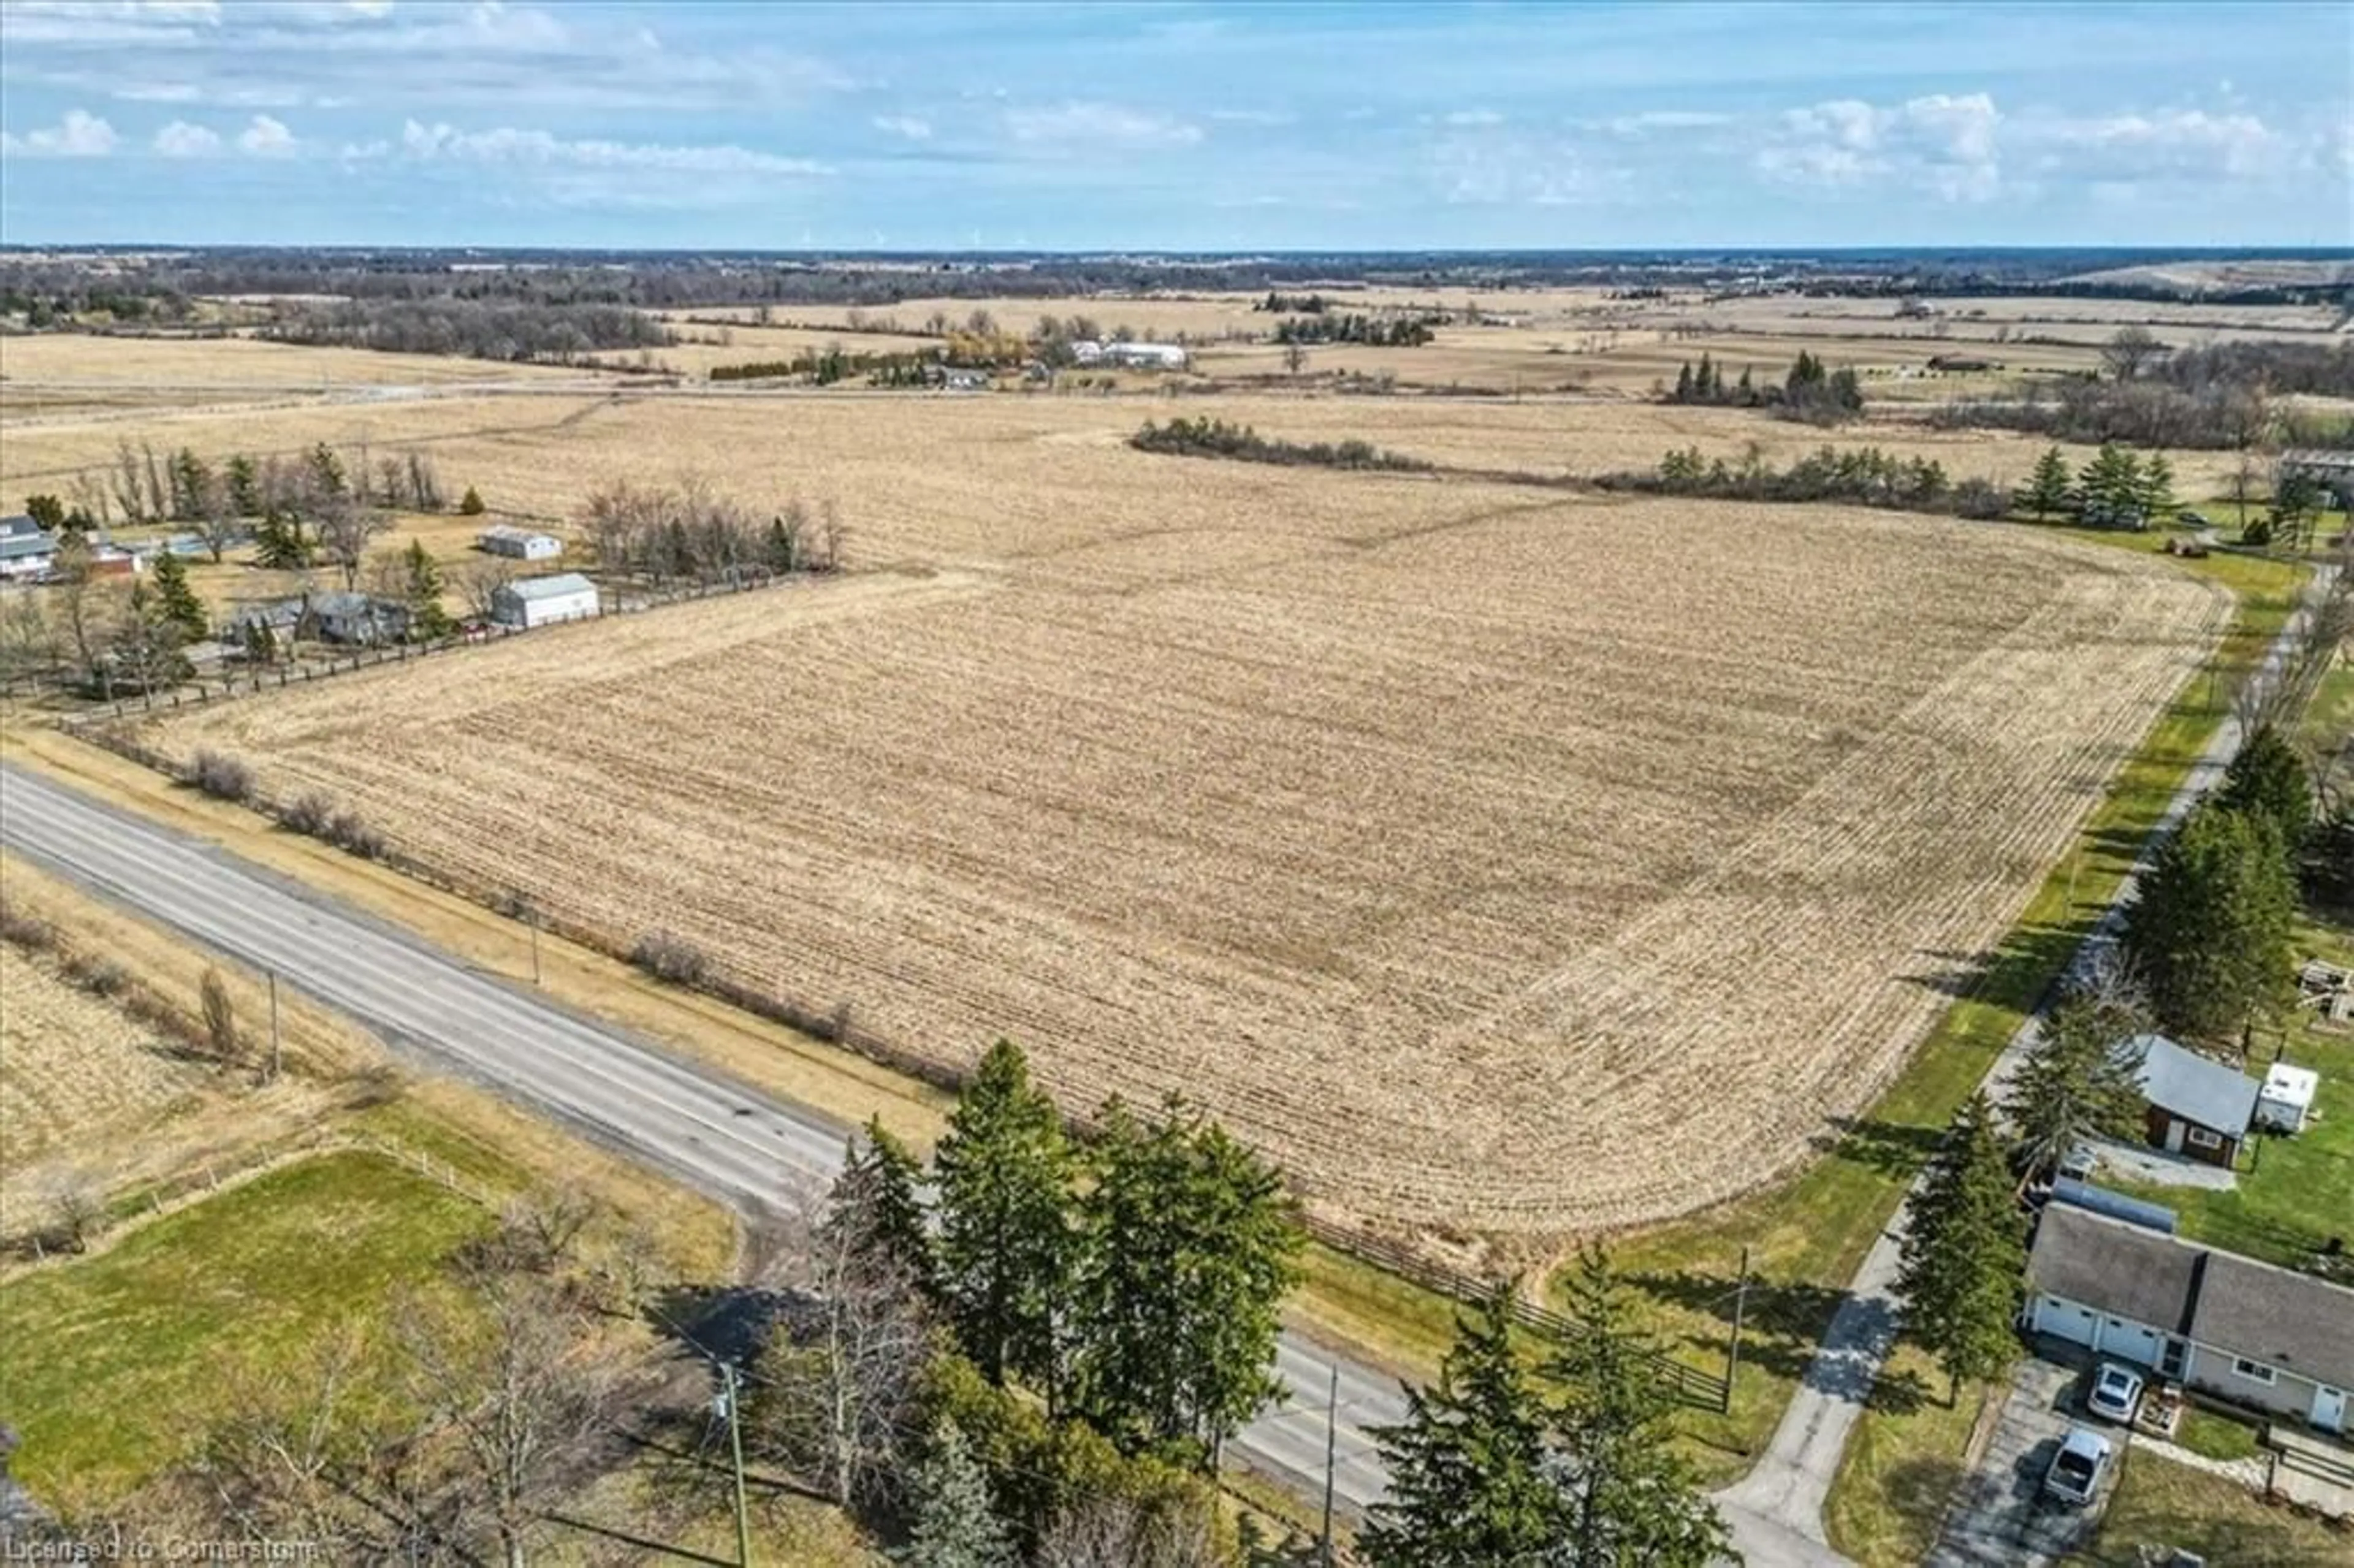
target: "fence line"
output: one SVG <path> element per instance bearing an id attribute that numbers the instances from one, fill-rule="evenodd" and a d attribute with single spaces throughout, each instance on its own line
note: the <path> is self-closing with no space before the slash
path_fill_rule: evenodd
<path id="1" fill-rule="evenodd" d="M 1314 1239 L 1430 1291 L 1467 1304 L 1480 1304 L 1507 1285 L 1503 1281 L 1450 1268 L 1397 1244 L 1310 1217 L 1303 1224 Z M 1678 1400 L 1707 1410 L 1729 1410 L 1730 1388 L 1725 1375 L 1690 1365 L 1664 1350 L 1653 1350 L 1645 1357 Z M 1514 1293 L 1511 1298 L 1511 1315 L 1520 1325 L 1555 1340 L 1564 1340 L 1577 1332 L 1575 1324 L 1562 1314 Z"/>

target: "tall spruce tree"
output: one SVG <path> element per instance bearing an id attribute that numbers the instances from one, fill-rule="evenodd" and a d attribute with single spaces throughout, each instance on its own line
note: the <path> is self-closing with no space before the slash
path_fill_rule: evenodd
<path id="1" fill-rule="evenodd" d="M 2156 1021 L 2168 1032 L 2189 1038 L 2219 1042 L 2240 1038 L 2277 1002 L 2286 980 L 2296 902 L 2296 886 L 2273 818 L 2201 800 L 2158 850 L 2126 916 L 2125 950 L 2147 983 Z"/>
<path id="2" fill-rule="evenodd" d="M 185 561 L 167 548 L 158 553 L 151 572 L 156 612 L 175 628 L 182 643 L 203 640 L 208 634 L 209 623 L 206 609 L 190 584 Z"/>
<path id="3" fill-rule="evenodd" d="M 937 1251 L 944 1307 L 965 1351 L 993 1383 L 1002 1385 L 1010 1377 L 1034 1380 L 1053 1404 L 1059 1404 L 1062 1362 L 1058 1322 L 1067 1308 L 1074 1245 L 1071 1224 L 1073 1163 L 1052 1098 L 1031 1084 L 1023 1053 L 1002 1039 L 991 1047 L 965 1088 L 934 1153 L 939 1225 Z"/>
<path id="4" fill-rule="evenodd" d="M 420 641 L 437 641 L 449 635 L 453 627 L 440 602 L 444 586 L 440 569 L 421 540 L 412 540 L 402 559 L 405 575 L 405 600 L 409 610 L 410 636 Z"/>
<path id="5" fill-rule="evenodd" d="M 988 1478 L 966 1437 L 952 1420 L 942 1420 L 930 1434 L 925 1453 L 908 1480 L 909 1541 L 891 1559 L 902 1568 L 1014 1568 L 1018 1559 L 1010 1531 L 992 1508 Z"/>
<path id="6" fill-rule="evenodd" d="M 1358 1552 L 1373 1568 L 1487 1568 L 1497 1563 L 1542 1561 L 1562 1535 L 1564 1499 L 1548 1468 L 1548 1412 L 1531 1372 L 1511 1345 L 1511 1290 L 1500 1286 L 1470 1314 L 1458 1314 L 1454 1341 L 1434 1386 L 1406 1388 L 1407 1418 L 1373 1434 L 1389 1477 L 1388 1491 L 1358 1537 Z"/>
<path id="7" fill-rule="evenodd" d="M 2012 1157 L 2023 1181 L 2048 1178 L 2073 1150 L 2090 1138 L 2132 1136 L 2143 1103 L 2137 1085 L 2137 1062 L 2119 1048 L 2147 1024 L 2147 1015 L 2138 1008 L 2116 1006 L 2088 991 L 2067 995 L 2044 1022 L 2039 1038 L 2009 1084 L 2002 1107 L 2011 1132 Z"/>
<path id="8" fill-rule="evenodd" d="M 2237 752 L 2214 799 L 2221 806 L 2270 822 L 2293 866 L 2297 861 L 2313 818 L 2312 778 L 2302 758 L 2273 725 L 2260 725 Z"/>
<path id="9" fill-rule="evenodd" d="M 1963 1378 L 1992 1377 L 2017 1351 L 2013 1323 L 2025 1266 L 2025 1224 L 1990 1109 L 1982 1092 L 1973 1096 L 1946 1132 L 1911 1201 L 1894 1292 L 1900 1304 L 1903 1332 L 1934 1357 L 1948 1375 L 1950 1404 Z"/>
<path id="10" fill-rule="evenodd" d="M 2036 522 L 2045 522 L 2067 510 L 2073 481 L 2070 469 L 2058 446 L 2048 448 L 2034 466 L 2024 499 Z"/>
<path id="11" fill-rule="evenodd" d="M 1729 1532 L 1688 1465 L 1671 1447 L 1671 1396 L 1659 1375 L 1658 1345 L 1636 1322 L 1631 1307 L 1600 1250 L 1588 1248 L 1567 1283 L 1569 1324 L 1545 1370 L 1562 1391 L 1552 1415 L 1553 1470 L 1563 1497 L 1562 1539 L 1545 1563 L 1595 1568 L 1639 1563 L 1654 1568 L 1708 1568 L 1729 1555 Z"/>
<path id="12" fill-rule="evenodd" d="M 1278 1173 L 1215 1125 L 1172 1098 L 1158 1121 L 1144 1124 L 1115 1101 L 1105 1108 L 1099 1139 L 1090 1151 L 1094 1182 L 1082 1201 L 1083 1259 L 1075 1287 L 1073 1367 L 1079 1408 L 1092 1424 L 1129 1452 L 1170 1441 L 1192 1442 L 1213 1466 L 1225 1438 L 1279 1395 L 1271 1370 L 1280 1328 L 1279 1305 L 1293 1282 L 1302 1237 Z"/>
<path id="13" fill-rule="evenodd" d="M 889 1266 L 926 1297 L 937 1295 L 938 1264 L 922 1194 L 923 1169 L 912 1151 L 875 1118 L 847 1146 L 843 1174 L 836 1184 L 837 1203 L 851 1228 L 852 1247 L 862 1255 Z"/>

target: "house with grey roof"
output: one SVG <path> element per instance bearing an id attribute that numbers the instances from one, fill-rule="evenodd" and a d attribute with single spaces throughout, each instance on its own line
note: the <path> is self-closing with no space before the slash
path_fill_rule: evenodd
<path id="1" fill-rule="evenodd" d="M 0 516 L 0 579 L 39 577 L 52 568 L 58 541 L 55 535 L 42 529 L 30 515 Z"/>
<path id="2" fill-rule="evenodd" d="M 2031 1252 L 2023 1321 L 2030 1330 L 2084 1346 L 2097 1355 L 2140 1363 L 2164 1378 L 2234 1404 L 2332 1433 L 2348 1432 L 2348 1391 L 2354 1388 L 2354 1289 L 2076 1207 L 2054 1203 L 2043 1209 Z"/>
<path id="3" fill-rule="evenodd" d="M 2150 1145 L 2194 1160 L 2232 1169 L 2254 1118 L 2263 1085 L 2246 1075 L 2158 1035 L 2145 1033 L 2124 1044 L 2119 1052 L 2129 1061 L 2137 1058 L 2137 1085 L 2147 1105 L 2146 1133 Z"/>

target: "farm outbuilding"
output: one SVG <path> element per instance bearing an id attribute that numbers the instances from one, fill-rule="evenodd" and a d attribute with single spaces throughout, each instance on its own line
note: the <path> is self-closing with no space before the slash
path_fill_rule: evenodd
<path id="1" fill-rule="evenodd" d="M 599 612 L 599 592 L 592 581 L 577 572 L 522 579 L 501 586 L 493 592 L 492 618 L 502 625 L 527 629 L 568 620 L 596 617 Z"/>
<path id="2" fill-rule="evenodd" d="M 553 559 L 561 556 L 564 547 L 561 541 L 552 535 L 501 524 L 484 530 L 477 537 L 478 547 L 486 553 L 530 561 Z"/>
<path id="3" fill-rule="evenodd" d="M 2232 1170 L 2255 1115 L 2261 1085 L 2244 1074 L 2187 1049 L 2162 1035 L 2145 1034 L 2129 1041 L 2123 1049 L 2131 1057 L 2137 1057 L 2137 1086 L 2147 1105 L 2146 1133 L 2150 1145 L 2202 1162 Z"/>
<path id="4" fill-rule="evenodd" d="M 28 515 L 0 517 L 0 578 L 39 576 L 48 571 L 54 561 L 57 538 L 43 529 Z"/>

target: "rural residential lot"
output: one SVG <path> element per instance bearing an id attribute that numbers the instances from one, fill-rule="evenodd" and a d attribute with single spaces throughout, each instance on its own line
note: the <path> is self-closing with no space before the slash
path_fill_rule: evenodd
<path id="1" fill-rule="evenodd" d="M 580 1084 L 525 1085 L 492 1039 L 473 1070 L 567 1132 L 440 1078 L 470 1054 L 287 975 L 284 1073 L 270 963 L 60 851 L 5 861 L 10 943 L 0 950 L 0 1331 L 41 1330 L 43 1373 L 0 1389 L 27 1477 L 75 1506 L 203 1460 L 156 1411 L 71 1436 L 76 1379 L 188 1409 L 203 1383 L 158 1321 L 208 1253 L 253 1238 L 185 1340 L 209 1344 L 272 1291 L 265 1255 L 346 1225 L 372 1333 L 386 1335 L 580 1171 L 601 1203 L 574 1263 L 610 1319 L 595 1348 L 669 1368 L 666 1441 L 708 1442 L 705 1349 L 676 1319 L 735 1289 L 769 1289 L 767 1226 L 866 1118 L 928 1152 L 991 1045 L 1011 1040 L 1076 1136 L 1182 1104 L 1262 1158 L 1313 1229 L 1273 1373 L 1288 1408 L 1236 1428 L 1225 1456 L 1252 1472 L 1220 1506 L 1308 1552 L 1327 1432 L 1351 1529 L 1382 1499 L 1398 1383 L 1427 1380 L 1482 1281 L 1516 1278 L 1527 1309 L 1572 1306 L 1581 1247 L 1605 1245 L 1684 1396 L 1662 1441 L 1714 1495 L 1751 1562 L 1921 1562 L 1979 1455 L 2000 1379 L 1951 1378 L 1880 1319 L 1842 1343 L 1834 1328 L 1918 1171 L 2145 851 L 2250 730 L 2347 516 L 2322 504 L 2310 538 L 2266 542 L 2274 482 L 2225 445 L 2166 446 L 2168 504 L 2122 524 L 2030 499 L 2040 464 L 2088 474 L 2105 449 L 1960 418 L 2029 375 L 2105 386 L 2124 328 L 2190 348 L 2346 346 L 2333 306 L 1978 296 L 1378 285 L 1349 293 L 1347 309 L 1440 323 L 1423 344 L 1278 344 L 1258 291 L 1181 289 L 666 310 L 663 344 L 527 363 L 266 341 L 245 297 L 207 302 L 202 332 L 46 330 L 0 337 L 0 504 L 140 493 L 160 471 L 438 474 L 435 502 L 386 489 L 355 558 L 273 559 L 269 508 L 212 543 L 169 505 L 93 530 L 152 564 L 175 551 L 214 635 L 161 681 L 77 656 L 59 581 L 0 588 L 9 671 L 0 760 L 172 829 L 175 844 L 287 890 L 271 920 L 375 923 L 562 1034 L 600 1031 Z M 1184 346 L 1182 368 L 998 364 L 972 387 L 822 380 L 811 355 L 935 358 L 983 314 L 1044 355 L 1076 316 Z M 1727 494 L 1734 482 L 1869 448 L 1892 471 L 1986 483 L 1988 508 Z M 2099 1562 L 2260 1507 L 2137 1457 L 2113 1526 L 2075 1531 Z M 2248 1174 L 2239 1195 L 2184 1202 L 2187 1224 L 2303 1267 L 2326 1243 L 2313 1203 Z M 1801 354 L 1861 376 L 1861 406 L 1819 424 L 1772 404 L 1677 400 L 1670 390 L 1698 359 L 1778 386 Z M 589 1499 L 597 1521 L 735 1551 L 724 1499 L 609 1466 Z M 760 1506 L 782 1560 L 869 1564 L 873 1509 L 824 1507 L 796 1479 Z M 511 635 L 488 614 L 493 580 L 584 570 L 599 615 Z M 694 1079 L 693 1107 L 655 1137 L 603 1107 L 608 1050 Z M 443 615 L 448 633 L 333 642 L 309 610 L 341 591 Z M 290 1285 L 254 1363 L 305 1354 L 351 1303 L 314 1272 Z M 2323 659 L 2296 743 L 2323 774 L 2348 765 L 2344 663 Z M 1193 419 L 1248 430 L 1274 457 L 1140 442 L 1145 427 Z M 225 960 L 245 1056 L 214 1051 L 202 985 Z M 745 1139 L 781 1116 L 802 1145 L 768 1195 Z M 2341 1192 L 2329 1127 L 2269 1160 Z M 2281 396 L 2281 429 L 2342 432 L 2348 398 Z M 489 560 L 477 537 L 496 525 L 549 541 L 546 567 Z M 756 546 L 714 567 L 686 531 L 725 512 Z M 2337 1064 L 2338 1035 L 2298 1021 L 2274 1049 Z M 2343 960 L 2354 938 L 2316 908 L 2299 950 Z M 1689 450 L 1718 492 L 1672 494 L 1656 480 Z M 291 604 L 284 645 L 221 630 Z M 2298 1519 L 2278 1562 L 2344 1539 Z M 613 519 L 636 505 L 688 518 L 629 535 Z"/>

